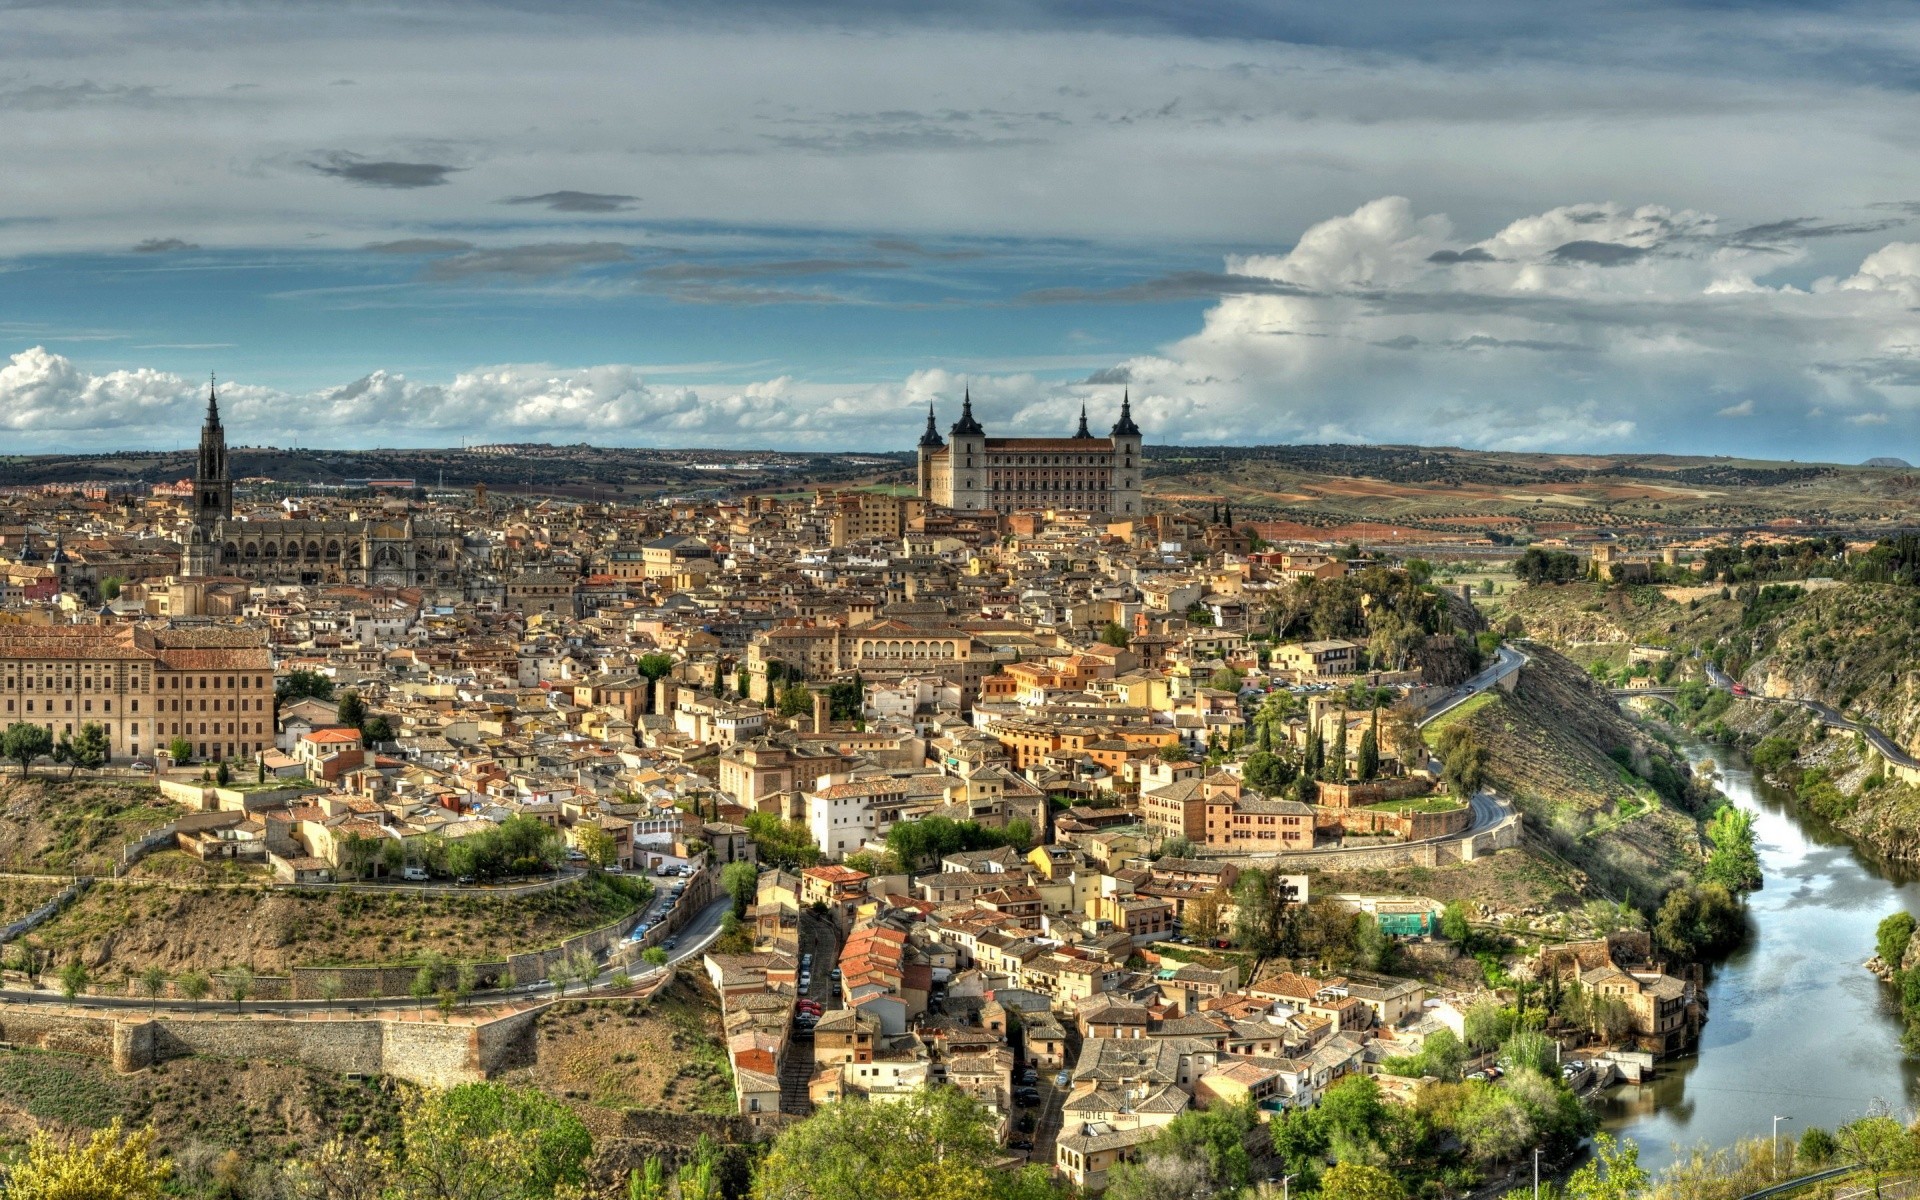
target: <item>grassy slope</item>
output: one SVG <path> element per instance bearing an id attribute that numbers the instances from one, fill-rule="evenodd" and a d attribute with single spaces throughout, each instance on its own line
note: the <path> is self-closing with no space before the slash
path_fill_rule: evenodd
<path id="1" fill-rule="evenodd" d="M 685 971 L 643 1006 L 560 1003 L 538 1020 L 538 1062 L 508 1073 L 503 1082 L 538 1087 L 568 1100 L 599 1139 L 618 1132 L 621 1115 L 629 1111 L 726 1115 L 733 1111 L 733 1091 L 717 997 L 697 973 Z"/>
<path id="2" fill-rule="evenodd" d="M 1645 901 L 1687 876 L 1698 858 L 1696 819 L 1661 802 L 1648 785 L 1609 755 L 1617 747 L 1628 748 L 1630 760 L 1641 765 L 1668 751 L 1636 729 L 1569 659 L 1537 648 L 1514 694 L 1490 693 L 1487 698 L 1447 716 L 1472 728 L 1491 753 L 1490 772 L 1494 785 L 1527 816 L 1524 845 L 1475 862 L 1446 867 L 1324 873 L 1316 883 L 1321 891 L 1402 892 L 1473 901 L 1489 912 L 1570 910 L 1597 896 Z"/>
<path id="3" fill-rule="evenodd" d="M 486 960 L 551 944 L 577 932 L 611 922 L 632 910 L 632 903 L 597 882 L 584 882 L 523 896 L 413 896 L 257 888 L 180 888 L 126 882 L 99 884 L 35 934 L 42 943 L 62 955 L 79 954 L 102 979 L 132 974 L 153 963 L 175 973 L 193 966 L 204 970 L 242 963 L 268 975 L 295 966 L 389 963 L 419 960 L 433 950 L 459 959 Z"/>
<path id="4" fill-rule="evenodd" d="M 42 773 L 23 779 L 11 771 L 0 782 L 0 870 L 89 874 L 109 872 L 124 843 L 179 816 L 179 807 L 162 802 L 152 786 L 78 778 L 67 782 L 43 766 Z"/>

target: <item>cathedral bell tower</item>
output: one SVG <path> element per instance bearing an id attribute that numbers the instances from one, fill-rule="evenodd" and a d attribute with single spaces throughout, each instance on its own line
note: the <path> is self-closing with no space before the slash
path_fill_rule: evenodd
<path id="1" fill-rule="evenodd" d="M 226 442 L 217 404 L 217 395 L 210 377 L 208 405 L 201 432 L 195 478 L 194 523 L 209 528 L 218 522 L 231 519 L 233 514 L 233 485 L 229 471 Z"/>
<path id="2" fill-rule="evenodd" d="M 217 554 L 217 533 L 222 522 L 231 519 L 233 510 L 233 485 L 229 471 L 225 438 L 217 406 L 217 396 L 210 377 L 207 413 L 202 427 L 195 473 L 190 530 L 182 561 L 182 576 L 204 577 L 216 574 Z"/>

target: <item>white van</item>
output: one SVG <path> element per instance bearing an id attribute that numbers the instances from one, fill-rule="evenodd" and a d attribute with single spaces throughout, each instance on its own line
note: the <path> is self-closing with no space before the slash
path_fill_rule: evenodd
<path id="1" fill-rule="evenodd" d="M 426 868 L 422 866 L 407 865 L 403 867 L 401 873 L 403 879 L 407 881 L 420 882 L 426 882 L 429 878 L 429 874 Z"/>

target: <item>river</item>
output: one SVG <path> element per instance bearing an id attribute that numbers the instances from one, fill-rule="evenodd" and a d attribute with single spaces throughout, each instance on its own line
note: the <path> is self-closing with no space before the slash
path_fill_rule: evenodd
<path id="1" fill-rule="evenodd" d="M 1734 804 L 1753 812 L 1765 887 L 1749 898 L 1750 936 L 1743 947 L 1709 974 L 1709 1015 L 1697 1054 L 1661 1063 L 1656 1079 L 1646 1085 L 1614 1088 L 1601 1099 L 1602 1128 L 1640 1141 L 1640 1162 L 1653 1170 L 1673 1160 L 1675 1146 L 1726 1145 L 1743 1136 L 1768 1135 L 1775 1114 L 1792 1118 L 1779 1124 L 1783 1139 L 1814 1123 L 1831 1129 L 1879 1100 L 1904 1115 L 1920 1100 L 1920 1070 L 1899 1052 L 1901 1024 L 1889 990 L 1860 965 L 1873 954 L 1875 928 L 1881 918 L 1900 907 L 1920 914 L 1920 885 L 1912 874 L 1871 861 L 1838 832 L 1795 810 L 1784 793 L 1752 775 L 1745 761 L 1719 747 L 1688 745 L 1694 761 L 1710 756 L 1721 765 L 1720 789 Z"/>

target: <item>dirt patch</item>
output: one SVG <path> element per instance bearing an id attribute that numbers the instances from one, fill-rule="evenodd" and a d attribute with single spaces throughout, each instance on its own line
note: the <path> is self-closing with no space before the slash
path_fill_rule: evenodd
<path id="1" fill-rule="evenodd" d="M 702 977 L 682 969 L 672 983 L 645 1002 L 611 1003 L 561 1002 L 540 1017 L 536 1028 L 537 1062 L 508 1074 L 502 1081 L 538 1088 L 570 1102 L 598 1139 L 619 1135 L 628 1128 L 628 1112 L 728 1114 L 735 1110 L 718 998 Z"/>
<path id="2" fill-rule="evenodd" d="M 243 886 L 186 888 L 128 881 L 98 884 L 35 935 L 61 961 L 77 955 L 103 980 L 136 973 L 152 964 L 172 972 L 246 964 L 259 973 L 276 974 L 296 966 L 388 964 L 418 961 L 435 952 L 456 959 L 486 961 L 554 944 L 571 935 L 615 921 L 638 906 L 609 879 L 591 878 L 545 891 L 518 895 L 417 896 Z"/>
<path id="3" fill-rule="evenodd" d="M 163 801 L 151 785 L 82 779 L 61 780 L 48 776 L 30 776 L 23 780 L 15 773 L 0 779 L 0 870 L 76 874 L 109 874 L 124 844 L 178 817 L 178 807 Z"/>
<path id="4" fill-rule="evenodd" d="M 0 924 L 6 924 L 26 915 L 43 905 L 65 886 L 63 882 L 55 880 L 0 879 Z"/>

